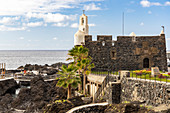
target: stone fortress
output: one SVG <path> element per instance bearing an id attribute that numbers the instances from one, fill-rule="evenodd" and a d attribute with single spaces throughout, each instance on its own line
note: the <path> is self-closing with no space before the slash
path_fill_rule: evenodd
<path id="1" fill-rule="evenodd" d="M 89 33 L 88 18 L 84 13 L 80 17 L 79 30 L 75 33 L 74 40 L 74 45 L 77 46 L 82 45 L 88 48 L 89 50 L 89 54 L 92 58 L 92 61 L 95 65 L 95 69 L 98 70 L 136 70 L 147 69 L 153 67 L 159 67 L 159 69 L 163 71 L 163 70 L 167 71 L 167 65 L 166 48 L 166 44 L 164 30 L 162 30 L 160 35 L 156 36 L 136 36 L 133 32 L 128 36 L 117 36 L 117 40 L 116 41 L 112 40 L 112 36 L 110 35 L 98 35 L 97 37 L 97 41 L 92 41 L 92 37 Z"/>

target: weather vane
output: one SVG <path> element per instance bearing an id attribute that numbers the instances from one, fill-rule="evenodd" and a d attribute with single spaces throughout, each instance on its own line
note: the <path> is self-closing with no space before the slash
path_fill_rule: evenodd
<path id="1" fill-rule="evenodd" d="M 85 14 L 85 10 L 83 10 L 83 14 Z"/>

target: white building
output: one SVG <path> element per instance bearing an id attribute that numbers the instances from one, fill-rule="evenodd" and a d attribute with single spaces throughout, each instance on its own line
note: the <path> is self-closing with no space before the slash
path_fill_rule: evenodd
<path id="1" fill-rule="evenodd" d="M 89 33 L 88 18 L 85 14 L 82 14 L 82 16 L 80 16 L 79 24 L 79 28 L 77 32 L 75 33 L 74 38 L 74 46 L 79 45 L 84 45 L 85 43 L 85 38 L 84 40 L 85 35 L 88 35 Z"/>

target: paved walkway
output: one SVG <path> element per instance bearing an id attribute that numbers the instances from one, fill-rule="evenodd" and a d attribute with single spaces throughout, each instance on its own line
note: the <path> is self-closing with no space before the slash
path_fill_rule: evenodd
<path id="1" fill-rule="evenodd" d="M 0 81 L 9 80 L 9 79 L 13 79 L 15 77 L 7 77 L 9 78 L 5 78 L 1 79 L 0 77 Z"/>
<path id="2" fill-rule="evenodd" d="M 65 113 L 72 113 L 77 110 L 80 109 L 87 107 L 96 106 L 97 105 L 104 106 L 109 104 L 106 102 L 102 103 L 96 103 L 84 105 L 73 108 Z"/>

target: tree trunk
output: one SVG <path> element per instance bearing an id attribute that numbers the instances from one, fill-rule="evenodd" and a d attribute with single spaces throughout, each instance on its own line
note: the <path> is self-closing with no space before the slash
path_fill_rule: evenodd
<path id="1" fill-rule="evenodd" d="M 78 90 L 81 91 L 82 89 L 81 88 L 81 84 L 82 83 L 78 84 Z M 80 76 L 80 69 L 78 72 Z M 81 75 L 80 78 L 81 80 Z"/>
<path id="2" fill-rule="evenodd" d="M 68 90 L 67 99 L 71 98 L 71 83 L 68 87 Z"/>
<path id="3" fill-rule="evenodd" d="M 83 93 L 85 96 L 86 92 L 86 87 L 85 89 L 86 81 L 86 76 L 84 72 L 83 84 L 84 88 L 83 86 Z"/>

